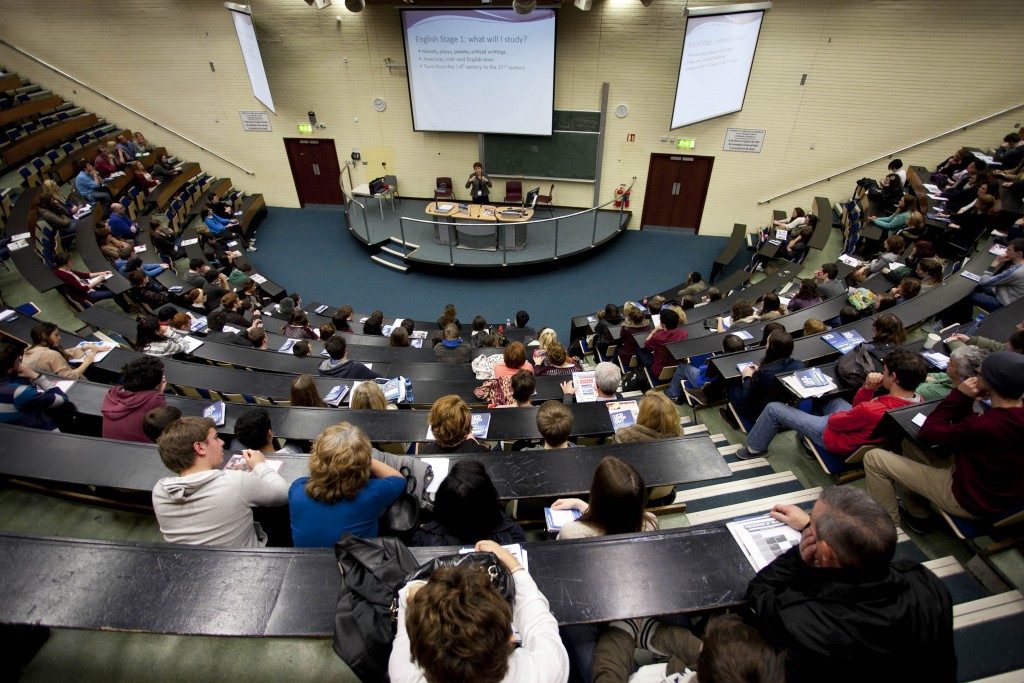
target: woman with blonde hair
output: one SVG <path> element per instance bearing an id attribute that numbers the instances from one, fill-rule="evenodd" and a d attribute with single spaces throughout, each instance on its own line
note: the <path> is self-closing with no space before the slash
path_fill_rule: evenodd
<path id="1" fill-rule="evenodd" d="M 136 182 L 144 193 L 148 193 L 158 185 L 159 181 L 155 180 L 152 175 L 148 173 L 142 163 L 138 161 L 131 161 L 129 165 L 134 173 L 134 177 Z"/>
<path id="2" fill-rule="evenodd" d="M 346 531 L 361 537 L 375 537 L 378 533 L 378 518 L 405 489 L 406 481 L 399 471 L 371 457 L 372 447 L 368 437 L 357 427 L 346 421 L 326 428 L 314 442 L 309 460 L 310 476 L 296 479 L 289 488 L 289 507 L 293 540 L 295 547 L 331 547 Z"/>
<path id="3" fill-rule="evenodd" d="M 679 413 L 672 401 L 662 392 L 649 392 L 640 400 L 636 424 L 622 429 L 615 434 L 615 442 L 620 443 L 667 438 L 682 436 Z"/>
<path id="4" fill-rule="evenodd" d="M 153 145 L 147 140 L 142 132 L 135 132 L 133 143 L 138 153 L 149 153 L 154 149 Z"/>
<path id="5" fill-rule="evenodd" d="M 397 410 L 398 406 L 387 401 L 380 385 L 372 381 L 366 381 L 359 384 L 353 391 L 350 400 L 350 408 L 354 410 Z"/>
<path id="6" fill-rule="evenodd" d="M 553 344 L 558 343 L 557 334 L 552 328 L 542 328 L 540 332 L 536 343 L 537 347 L 533 352 L 533 362 L 536 367 L 545 362 Z"/>
<path id="7" fill-rule="evenodd" d="M 321 397 L 313 376 L 309 374 L 301 374 L 293 382 L 290 388 L 290 402 L 292 406 L 301 407 L 319 407 L 324 408 L 329 407 Z"/>
<path id="8" fill-rule="evenodd" d="M 434 438 L 432 442 L 421 444 L 418 450 L 419 454 L 438 454 L 486 452 L 490 450 L 486 444 L 478 443 L 472 435 L 471 414 L 468 406 L 458 395 L 449 395 L 438 398 L 432 406 L 428 415 L 428 423 Z"/>

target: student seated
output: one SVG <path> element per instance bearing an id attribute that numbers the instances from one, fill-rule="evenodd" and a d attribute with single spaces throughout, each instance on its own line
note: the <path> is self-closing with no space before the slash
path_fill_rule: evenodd
<path id="1" fill-rule="evenodd" d="M 571 375 L 576 372 L 581 372 L 582 368 L 579 362 L 576 358 L 568 356 L 565 347 L 560 343 L 556 341 L 549 346 L 546 358 L 543 364 L 536 366 L 535 373 L 537 376 L 548 375 Z"/>
<path id="2" fill-rule="evenodd" d="M 798 291 L 790 300 L 788 306 L 789 311 L 793 312 L 819 304 L 823 301 L 816 282 L 813 278 L 801 280 L 801 285 Z"/>
<path id="3" fill-rule="evenodd" d="M 112 387 L 106 394 L 102 403 L 102 438 L 148 443 L 150 439 L 143 430 L 143 422 L 148 412 L 155 408 L 167 405 L 163 394 L 166 389 L 166 380 L 164 376 L 164 364 L 159 358 L 144 356 L 128 362 L 122 369 L 123 385 Z"/>
<path id="4" fill-rule="evenodd" d="M 560 401 L 550 400 L 543 403 L 537 411 L 536 420 L 537 428 L 543 439 L 543 444 L 526 448 L 522 450 L 554 450 L 575 447 L 576 444 L 568 440 L 573 426 L 573 418 L 571 410 Z"/>
<path id="5" fill-rule="evenodd" d="M 262 323 L 259 318 L 254 319 L 252 324 L 248 329 L 237 333 L 225 330 L 229 315 L 223 310 L 215 310 L 207 316 L 207 332 L 205 337 L 207 341 L 225 344 L 236 345 L 250 349 L 252 345 L 248 337 L 248 331 L 262 327 Z"/>
<path id="6" fill-rule="evenodd" d="M 472 347 L 461 339 L 459 327 L 454 323 L 448 323 L 443 329 L 441 344 L 434 346 L 434 352 L 438 362 L 447 363 L 470 363 L 472 359 Z"/>
<path id="7" fill-rule="evenodd" d="M 623 308 L 624 318 L 621 327 L 618 351 L 618 359 L 621 367 L 628 369 L 631 360 L 636 351 L 636 341 L 633 335 L 637 333 L 649 331 L 653 328 L 652 323 L 645 317 L 641 308 L 632 302 L 626 302 Z"/>
<path id="8" fill-rule="evenodd" d="M 159 438 L 170 424 L 176 421 L 182 417 L 182 412 L 178 407 L 164 405 L 150 410 L 145 416 L 142 425 L 143 432 L 149 441 L 156 443 Z"/>
<path id="9" fill-rule="evenodd" d="M 59 409 L 66 405 L 71 406 L 70 401 L 59 387 L 23 363 L 21 347 L 6 343 L 0 343 L 0 423 L 19 425 L 57 432 L 57 425 L 53 419 Z"/>
<path id="10" fill-rule="evenodd" d="M 223 441 L 219 438 L 213 420 L 203 417 L 183 417 L 167 427 L 157 442 L 161 459 L 165 466 L 177 475 L 159 480 L 153 490 L 152 501 L 161 532 L 168 543 L 245 548 L 266 547 L 267 536 L 252 515 L 252 507 L 276 507 L 285 505 L 288 500 L 288 483 L 266 463 L 263 453 L 249 449 L 242 453 L 250 472 L 219 469 L 224 461 Z"/>
<path id="11" fill-rule="evenodd" d="M 611 362 L 603 361 L 595 366 L 595 387 L 597 395 L 596 401 L 604 401 L 617 400 L 622 397 L 618 392 L 622 377 L 622 373 L 618 366 Z M 572 381 L 567 381 L 560 384 L 563 394 L 563 402 L 569 404 L 575 402 L 575 394 L 576 388 Z"/>
<path id="12" fill-rule="evenodd" d="M 970 302 L 990 312 L 1024 298 L 1024 237 L 1011 241 L 1007 246 L 1006 253 L 995 258 L 990 266 L 983 274 L 976 289 L 969 297 Z"/>
<path id="13" fill-rule="evenodd" d="M 301 374 L 292 383 L 290 387 L 290 405 L 298 407 L 318 407 L 325 408 L 329 407 L 323 400 L 320 395 L 318 388 L 312 375 L 306 374 Z"/>
<path id="14" fill-rule="evenodd" d="M 841 398 L 832 398 L 819 408 L 818 414 L 809 414 L 780 402 L 769 403 L 747 436 L 747 447 L 737 450 L 736 456 L 743 460 L 767 456 L 770 443 L 782 429 L 789 428 L 810 439 L 817 448 L 844 458 L 862 445 L 882 442 L 873 432 L 887 410 L 922 401 L 914 389 L 924 381 L 927 371 L 925 362 L 918 354 L 897 348 L 884 359 L 884 373 L 870 372 L 854 398 L 852 406 Z M 877 397 L 873 395 L 881 387 L 889 392 Z"/>
<path id="15" fill-rule="evenodd" d="M 90 343 L 83 346 L 74 346 L 63 350 L 60 346 L 61 337 L 57 324 L 43 322 L 35 325 L 31 331 L 32 344 L 24 351 L 23 364 L 36 371 L 58 376 L 68 379 L 77 380 L 83 377 L 86 369 L 91 366 L 96 355 L 103 345 L 98 343 Z M 79 361 L 75 368 L 71 367 L 69 360 Z"/>
<path id="16" fill-rule="evenodd" d="M 943 582 L 921 564 L 906 560 L 893 561 L 898 533 L 886 513 L 863 491 L 849 485 L 824 488 L 810 515 L 795 505 L 775 505 L 770 515 L 802 533 L 801 544 L 782 554 L 755 576 L 746 592 L 748 621 L 779 651 L 787 652 L 787 682 L 809 683 L 825 680 L 850 683 L 872 680 L 954 681 L 956 670 L 953 635 L 952 600 Z"/>
<path id="17" fill-rule="evenodd" d="M 492 541 L 482 540 L 474 548 L 479 552 L 492 552 L 511 574 L 515 587 L 515 596 L 510 606 L 498 592 L 487 574 L 468 567 L 441 568 L 433 573 L 428 582 L 414 581 L 401 588 L 398 594 L 397 632 L 387 671 L 393 683 L 413 683 L 451 681 L 491 681 L 505 683 L 564 683 L 570 674 L 568 658 L 547 600 L 540 592 L 532 578 L 511 554 Z M 515 647 L 510 638 L 513 623 L 524 636 L 522 647 Z"/>
<path id="18" fill-rule="evenodd" d="M 577 498 L 557 499 L 550 507 L 555 510 L 575 509 L 583 513 L 580 518 L 563 526 L 557 536 L 558 540 L 596 537 L 619 534 L 654 531 L 659 528 L 658 520 L 653 514 L 644 510 L 647 499 L 645 484 L 641 476 L 628 462 L 613 456 L 602 458 L 595 471 L 589 494 L 589 503 Z M 603 624 L 577 624 L 562 628 L 563 638 L 575 667 L 583 680 L 592 680 L 593 652 L 603 630 Z"/>
<path id="19" fill-rule="evenodd" d="M 689 363 L 680 362 L 665 392 L 667 397 L 679 403 L 685 402 L 684 391 L 699 403 L 705 405 L 724 396 L 725 386 L 724 378 L 718 375 L 709 381 L 706 377 L 709 361 L 699 366 Z M 722 353 L 734 353 L 744 350 L 745 345 L 742 339 L 734 334 L 726 334 L 722 341 Z M 683 380 L 689 383 L 689 387 L 683 388 Z"/>
<path id="20" fill-rule="evenodd" d="M 735 614 L 723 614 L 709 619 L 702 641 L 684 627 L 647 618 L 611 622 L 599 641 L 594 654 L 594 681 L 600 683 L 627 683 L 635 667 L 634 654 L 637 649 L 646 650 L 657 658 L 657 662 L 641 667 L 635 676 L 651 681 L 705 681 L 729 683 L 785 683 L 785 658 L 776 653 L 760 634 Z"/>
<path id="21" fill-rule="evenodd" d="M 503 362 L 494 366 L 493 370 L 495 379 L 508 376 L 511 376 L 521 370 L 526 370 L 532 373 L 534 372 L 534 366 L 526 360 L 527 356 L 526 349 L 521 342 L 515 341 L 506 346 L 503 352 Z"/>
<path id="22" fill-rule="evenodd" d="M 437 399 L 431 408 L 427 418 L 435 441 L 421 444 L 418 451 L 421 455 L 428 454 L 469 453 L 486 452 L 490 450 L 486 444 L 478 443 L 472 435 L 470 409 L 458 395 L 448 395 Z"/>
<path id="23" fill-rule="evenodd" d="M 681 317 L 675 310 L 664 308 L 661 312 L 659 325 L 647 336 L 642 347 L 637 349 L 637 360 L 639 364 L 650 369 L 652 378 L 657 381 L 664 367 L 675 364 L 675 361 L 665 346 L 671 343 L 688 339 L 688 332 L 678 326 L 686 323 L 685 315 Z"/>
<path id="24" fill-rule="evenodd" d="M 944 398 L 960 384 L 965 380 L 976 376 L 987 353 L 976 346 L 964 345 L 958 345 L 950 351 L 946 371 L 928 373 L 925 382 L 918 386 L 917 393 L 926 401 Z"/>
<path id="25" fill-rule="evenodd" d="M 271 419 L 268 410 L 261 408 L 252 408 L 247 410 L 236 419 L 234 430 L 236 441 L 233 445 L 233 450 L 251 449 L 258 450 L 266 455 L 277 454 L 296 454 L 304 452 L 295 446 L 291 445 L 286 445 L 279 449 L 275 445 Z"/>
<path id="26" fill-rule="evenodd" d="M 962 380 L 928 417 L 921 429 L 920 438 L 923 443 L 941 446 L 954 452 L 954 463 L 935 461 L 932 452 L 923 452 L 922 462 L 881 449 L 869 450 L 864 461 L 868 490 L 897 525 L 902 521 L 913 530 L 924 533 L 930 525 L 929 502 L 953 516 L 971 519 L 993 519 L 1024 504 L 1024 461 L 1019 456 L 1020 435 L 1024 429 L 1024 355 L 1001 350 L 985 358 L 977 375 Z M 975 405 L 988 399 L 992 407 L 982 406 L 982 412 L 976 412 Z M 902 505 L 896 497 L 896 484 L 902 488 Z"/>
<path id="27" fill-rule="evenodd" d="M 329 339 L 325 345 L 329 358 L 323 361 L 318 367 L 318 371 L 321 376 L 335 378 L 368 379 L 375 379 L 381 377 L 377 373 L 368 368 L 364 364 L 348 359 L 347 354 L 347 342 L 343 335 L 335 335 Z"/>
<path id="28" fill-rule="evenodd" d="M 490 540 L 502 545 L 525 542 L 526 536 L 522 528 L 507 517 L 496 490 L 483 464 L 476 460 L 459 460 L 454 463 L 435 494 L 433 519 L 415 532 L 411 546 L 471 546 L 480 540 Z"/>
<path id="29" fill-rule="evenodd" d="M 636 423 L 621 429 L 615 434 L 614 441 L 618 443 L 632 443 L 638 441 L 654 440 L 682 436 L 682 429 L 680 425 L 680 415 L 674 404 L 662 392 L 647 392 L 639 402 Z"/>
<path id="30" fill-rule="evenodd" d="M 309 460 L 310 476 L 297 479 L 290 486 L 288 496 L 293 542 L 296 547 L 332 547 L 346 531 L 361 537 L 375 537 L 378 533 L 378 518 L 405 489 L 406 479 L 399 471 L 371 457 L 372 445 L 361 429 L 344 421 L 324 430 L 314 442 Z"/>
<path id="31" fill-rule="evenodd" d="M 741 370 L 741 382 L 728 388 L 729 401 L 732 407 L 745 422 L 752 423 L 756 421 L 767 404 L 773 383 L 777 375 L 805 368 L 804 362 L 792 357 L 794 345 L 793 336 L 782 330 L 773 332 L 769 337 L 764 356 L 757 364 L 746 366 Z"/>

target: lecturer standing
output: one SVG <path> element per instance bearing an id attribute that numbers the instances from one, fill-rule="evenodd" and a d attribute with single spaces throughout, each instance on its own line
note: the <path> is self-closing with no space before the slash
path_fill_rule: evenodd
<path id="1" fill-rule="evenodd" d="M 471 189 L 472 202 L 478 204 L 489 204 L 489 189 L 493 186 L 490 180 L 484 173 L 482 163 L 476 162 L 473 167 L 474 171 L 469 177 L 465 187 Z"/>

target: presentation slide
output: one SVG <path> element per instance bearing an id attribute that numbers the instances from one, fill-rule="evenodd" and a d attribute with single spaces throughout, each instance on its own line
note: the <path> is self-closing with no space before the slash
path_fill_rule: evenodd
<path id="1" fill-rule="evenodd" d="M 741 110 L 764 11 L 690 17 L 687 22 L 682 56 L 671 123 L 672 129 Z"/>
<path id="2" fill-rule="evenodd" d="M 518 15 L 511 9 L 445 9 L 441 10 L 402 10 L 402 16 L 414 129 L 420 131 L 551 135 L 554 91 L 555 11 L 548 9 L 538 9 L 527 15 Z"/>
<path id="3" fill-rule="evenodd" d="M 253 92 L 255 98 L 276 114 L 274 105 L 253 25 L 252 17 L 246 13 L 230 10 Z"/>

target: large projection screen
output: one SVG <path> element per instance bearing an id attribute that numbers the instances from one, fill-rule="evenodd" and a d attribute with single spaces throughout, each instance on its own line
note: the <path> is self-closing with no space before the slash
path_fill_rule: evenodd
<path id="1" fill-rule="evenodd" d="M 254 28 L 252 17 L 247 13 L 235 10 L 230 10 L 243 57 L 247 70 L 252 90 L 255 98 L 262 103 L 272 112 L 276 113 Z"/>
<path id="2" fill-rule="evenodd" d="M 742 107 L 764 12 L 760 11 L 743 12 L 689 17 L 687 21 L 682 55 L 671 122 L 672 129 L 739 111 Z"/>
<path id="3" fill-rule="evenodd" d="M 555 40 L 555 11 L 550 9 L 537 9 L 527 15 L 518 15 L 511 9 L 440 9 L 436 10 L 405 10 L 401 11 L 414 130 L 420 131 L 551 135 L 554 89 Z"/>

